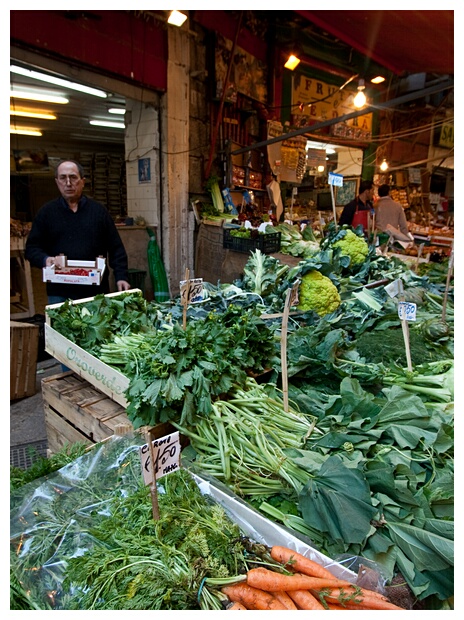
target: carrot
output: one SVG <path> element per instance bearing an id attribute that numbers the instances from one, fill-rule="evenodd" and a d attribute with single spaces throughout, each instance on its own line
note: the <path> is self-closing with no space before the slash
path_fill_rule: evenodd
<path id="1" fill-rule="evenodd" d="M 282 591 L 275 591 L 271 593 L 281 602 L 285 605 L 288 610 L 295 610 L 299 609 L 297 607 L 291 598 L 286 592 Z"/>
<path id="2" fill-rule="evenodd" d="M 237 601 L 235 602 L 233 602 L 230 606 L 225 609 L 229 610 L 247 610 L 247 607 Z"/>
<path id="3" fill-rule="evenodd" d="M 252 587 L 245 583 L 238 583 L 225 586 L 220 590 L 232 601 L 241 603 L 248 610 L 285 610 L 287 609 L 284 604 L 279 601 L 269 592 L 265 592 L 256 588 Z"/>
<path id="4" fill-rule="evenodd" d="M 307 590 L 294 590 L 287 593 L 296 605 L 299 610 L 324 610 L 325 608 L 319 601 L 316 597 Z"/>
<path id="5" fill-rule="evenodd" d="M 313 577 L 301 573 L 297 573 L 290 575 L 285 575 L 262 567 L 250 569 L 247 573 L 246 583 L 251 586 L 269 592 L 277 591 L 304 590 L 314 589 L 317 590 L 325 588 L 340 588 L 346 586 L 351 586 L 350 582 L 337 579 L 332 575 L 330 579 Z"/>
<path id="6" fill-rule="evenodd" d="M 295 572 L 300 572 L 310 576 L 317 577 L 334 578 L 334 575 L 327 569 L 325 567 L 295 551 L 283 546 L 273 546 L 271 549 L 271 556 L 273 559 L 281 564 L 285 565 L 286 568 Z"/>
<path id="7" fill-rule="evenodd" d="M 350 587 L 346 588 L 324 589 L 318 592 L 312 589 L 312 594 L 322 596 L 327 603 L 332 603 L 343 606 L 347 609 L 360 609 L 383 610 L 405 610 L 393 604 L 385 597 L 379 593 L 355 586 L 351 585 Z"/>

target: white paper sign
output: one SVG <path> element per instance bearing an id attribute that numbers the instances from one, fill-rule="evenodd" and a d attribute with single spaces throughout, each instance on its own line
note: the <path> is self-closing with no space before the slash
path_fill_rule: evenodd
<path id="1" fill-rule="evenodd" d="M 329 171 L 328 180 L 328 184 L 333 186 L 342 187 L 343 185 L 343 175 L 330 172 Z"/>
<path id="2" fill-rule="evenodd" d="M 400 280 L 398 279 L 393 281 L 384 287 L 385 290 L 389 296 L 393 298 L 399 294 L 401 289 L 400 286 Z"/>
<path id="3" fill-rule="evenodd" d="M 398 315 L 401 320 L 412 321 L 416 321 L 416 312 L 417 306 L 415 303 L 405 302 L 398 302 Z"/>
<path id="4" fill-rule="evenodd" d="M 187 303 L 194 303 L 203 300 L 203 278 L 196 278 L 188 280 L 189 286 Z M 185 305 L 186 301 L 187 280 L 182 280 L 184 281 L 180 281 L 180 288 L 181 304 Z"/>
<path id="5" fill-rule="evenodd" d="M 158 439 L 152 440 L 154 456 L 154 467 L 156 480 L 180 468 L 180 450 L 179 431 L 177 431 Z M 140 454 L 142 470 L 145 484 L 150 484 L 152 480 L 150 461 L 150 454 L 149 445 L 146 444 L 140 447 Z"/>

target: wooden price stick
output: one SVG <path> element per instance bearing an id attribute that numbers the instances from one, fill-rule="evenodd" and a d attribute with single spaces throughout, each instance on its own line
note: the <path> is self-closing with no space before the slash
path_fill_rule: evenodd
<path id="1" fill-rule="evenodd" d="M 190 269 L 186 268 L 185 275 L 185 279 L 186 283 L 185 288 L 185 295 L 183 303 L 183 327 L 184 331 L 186 329 L 187 319 L 187 311 L 189 295 L 189 288 L 190 284 L 189 275 L 189 270 Z"/>
<path id="2" fill-rule="evenodd" d="M 287 290 L 283 314 L 282 317 L 281 340 L 281 352 L 282 386 L 284 407 L 284 411 L 288 413 L 288 384 L 287 361 L 287 342 L 288 322 L 289 312 L 291 306 L 297 305 L 298 301 L 298 292 L 300 280 L 297 280 L 292 287 L 293 288 Z"/>
<path id="3" fill-rule="evenodd" d="M 332 202 L 335 231 L 338 231 L 337 217 L 335 199 L 334 193 L 333 184 L 330 184 L 330 189 Z"/>
<path id="4" fill-rule="evenodd" d="M 284 407 L 284 411 L 288 413 L 288 386 L 287 363 L 287 341 L 288 319 L 289 309 L 290 305 L 289 302 L 291 294 L 291 289 L 288 289 L 286 295 L 284 310 L 282 319 L 281 338 L 281 363 L 282 385 Z"/>
<path id="5" fill-rule="evenodd" d="M 408 371 L 412 371 L 412 365 L 410 349 L 409 328 L 408 321 L 404 317 L 401 321 L 406 354 L 407 364 Z M 399 279 L 399 293 L 398 298 L 400 302 L 404 302 L 405 300 L 403 285 L 402 281 L 403 280 Z"/>
<path id="6" fill-rule="evenodd" d="M 424 245 L 424 243 L 419 244 L 417 259 L 414 266 L 414 272 L 417 273 L 420 259 L 421 257 Z"/>
<path id="7" fill-rule="evenodd" d="M 150 490 L 152 506 L 152 514 L 155 521 L 159 521 L 159 508 L 157 492 L 157 488 L 155 466 L 155 458 L 152 441 L 153 441 L 152 433 L 152 429 L 147 429 L 146 434 L 146 440 L 148 444 L 150 457 L 149 462 L 150 460 L 150 476 L 151 474 Z"/>
<path id="8" fill-rule="evenodd" d="M 442 312 L 442 321 L 446 323 L 446 308 L 451 277 L 452 277 L 454 258 L 454 239 L 451 246 L 451 251 L 449 257 L 448 268 L 444 298 Z"/>

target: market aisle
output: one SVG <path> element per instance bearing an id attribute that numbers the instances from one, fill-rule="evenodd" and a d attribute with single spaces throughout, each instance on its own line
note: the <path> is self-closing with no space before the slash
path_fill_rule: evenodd
<path id="1" fill-rule="evenodd" d="M 41 386 L 41 381 L 45 377 L 61 373 L 61 364 L 54 359 L 54 357 L 37 363 L 36 384 L 36 392 L 33 396 L 10 402 L 10 465 L 26 468 L 32 464 L 30 453 L 31 448 L 35 449 L 40 456 L 47 456 L 47 438 Z"/>

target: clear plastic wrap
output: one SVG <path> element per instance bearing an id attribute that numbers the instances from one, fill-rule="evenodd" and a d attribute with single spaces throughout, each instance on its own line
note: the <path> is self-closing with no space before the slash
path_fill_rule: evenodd
<path id="1" fill-rule="evenodd" d="M 95 446 L 87 453 L 53 474 L 29 483 L 11 494 L 10 518 L 11 567 L 22 586 L 41 609 L 67 610 L 67 592 L 63 587 L 68 559 L 84 554 L 99 542 L 90 533 L 95 519 L 109 514 L 109 503 L 115 496 L 125 497 L 138 489 L 142 483 L 139 448 L 144 442 L 143 436 L 114 436 L 106 442 Z M 271 521 L 254 510 L 222 484 L 192 472 L 194 478 L 202 493 L 210 496 L 224 508 L 229 516 L 251 540 L 270 546 L 277 544 L 287 546 L 326 566 L 334 575 L 355 583 L 357 576 L 355 572 L 325 556 L 292 534 L 290 530 Z M 163 487 L 160 479 L 158 486 Z"/>

